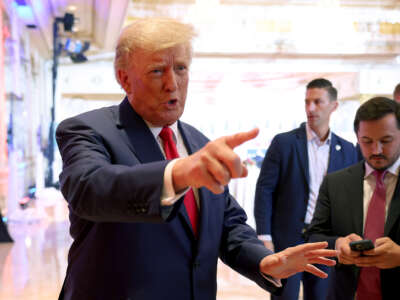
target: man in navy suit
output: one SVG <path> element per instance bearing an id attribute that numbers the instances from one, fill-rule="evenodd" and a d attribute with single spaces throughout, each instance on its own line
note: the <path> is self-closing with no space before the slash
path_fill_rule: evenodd
<path id="1" fill-rule="evenodd" d="M 314 216 L 309 229 L 309 239 L 315 241 L 321 240 L 328 241 L 330 248 L 338 250 L 338 264 L 332 270 L 327 300 L 386 300 L 397 299 L 399 287 L 400 269 L 400 185 L 398 180 L 400 165 L 400 105 L 391 99 L 382 97 L 377 97 L 369 100 L 361 105 L 357 111 L 354 123 L 354 127 L 362 153 L 365 159 L 357 164 L 326 176 L 321 187 Z M 371 239 L 375 245 L 375 249 L 361 252 L 351 250 L 349 244 L 353 241 L 358 241 L 364 238 Z M 379 192 L 376 175 L 381 172 L 383 176 L 384 196 L 379 198 L 374 195 Z M 372 282 L 364 276 L 374 276 Z M 379 200 L 384 200 L 379 208 Z"/>
<path id="2" fill-rule="evenodd" d="M 264 159 L 256 187 L 254 212 L 258 236 L 269 249 L 279 251 L 305 242 L 304 233 L 312 218 L 317 198 L 319 187 L 324 175 L 350 165 L 357 161 L 357 156 L 354 146 L 349 142 L 339 137 L 330 131 L 329 124 L 330 117 L 337 107 L 337 91 L 328 80 L 321 78 L 311 81 L 307 86 L 305 104 L 307 123 L 294 130 L 279 134 L 273 139 Z M 325 299 L 327 282 L 306 273 L 300 273 L 288 279 L 285 289 L 280 297 L 275 296 L 271 299 L 298 300 L 300 281 L 303 282 L 305 300 L 318 300 Z"/>
<path id="3" fill-rule="evenodd" d="M 194 35 L 193 27 L 173 20 L 152 18 L 137 20 L 123 30 L 118 41 L 114 65 L 117 79 L 127 95 L 119 106 L 113 106 L 91 111 L 63 121 L 57 129 L 57 140 L 63 161 L 63 169 L 60 176 L 61 190 L 69 204 L 71 225 L 70 232 L 74 240 L 69 252 L 67 272 L 60 299 L 86 300 L 117 299 L 125 300 L 192 299 L 215 299 L 217 288 L 216 279 L 217 261 L 219 257 L 231 267 L 272 293 L 280 293 L 287 277 L 304 270 L 321 277 L 327 276 L 312 263 L 335 264 L 326 256 L 335 256 L 335 250 L 326 250 L 327 242 L 303 245 L 274 254 L 260 242 L 251 227 L 246 224 L 246 215 L 226 188 L 230 179 L 246 176 L 247 170 L 232 149 L 257 135 L 257 129 L 220 138 L 211 142 L 195 128 L 179 120 L 184 108 L 189 78 L 189 68 L 192 56 L 191 41 Z M 174 151 L 180 158 L 170 160 Z"/>

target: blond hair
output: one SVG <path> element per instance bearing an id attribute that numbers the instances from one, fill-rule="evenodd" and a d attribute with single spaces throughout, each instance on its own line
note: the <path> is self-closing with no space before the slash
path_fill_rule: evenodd
<path id="1" fill-rule="evenodd" d="M 119 82 L 117 71 L 121 69 L 125 69 L 130 66 L 129 62 L 132 60 L 132 56 L 138 48 L 149 52 L 154 52 L 170 48 L 179 45 L 186 45 L 190 51 L 190 57 L 192 54 L 192 41 L 196 34 L 192 25 L 183 23 L 174 19 L 168 18 L 139 18 L 123 29 L 117 43 L 114 64 L 114 69 L 117 80 Z"/>

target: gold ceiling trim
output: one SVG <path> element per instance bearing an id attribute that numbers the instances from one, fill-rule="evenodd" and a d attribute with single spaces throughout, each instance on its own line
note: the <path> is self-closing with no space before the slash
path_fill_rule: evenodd
<path id="1" fill-rule="evenodd" d="M 99 101 L 122 101 L 126 95 L 122 93 L 62 93 L 62 99 L 92 100 Z"/>

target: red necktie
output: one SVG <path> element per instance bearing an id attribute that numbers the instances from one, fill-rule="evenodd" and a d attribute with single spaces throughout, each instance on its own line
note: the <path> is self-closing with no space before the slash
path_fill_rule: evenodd
<path id="1" fill-rule="evenodd" d="M 185 195 L 184 200 L 184 204 L 190 220 L 194 234 L 197 238 L 198 234 L 198 210 L 194 194 L 191 188 Z M 173 139 L 173 134 L 172 130 L 168 127 L 163 127 L 163 128 L 159 135 L 162 140 L 165 153 L 167 159 L 173 159 L 179 157 L 175 143 Z"/>
<path id="2" fill-rule="evenodd" d="M 383 180 L 387 170 L 381 171 L 375 170 L 373 173 L 376 179 L 376 184 L 368 209 L 364 232 L 364 238 L 372 240 L 374 243 L 377 238 L 383 237 L 384 233 L 385 215 L 386 193 L 386 189 Z M 357 294 L 357 300 L 382 300 L 380 270 L 375 267 L 363 267 L 360 271 L 360 276 L 358 281 Z"/>

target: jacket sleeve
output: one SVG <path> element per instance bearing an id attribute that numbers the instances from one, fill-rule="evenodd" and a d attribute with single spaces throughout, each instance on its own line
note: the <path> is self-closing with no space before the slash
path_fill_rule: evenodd
<path id="1" fill-rule="evenodd" d="M 266 248 L 258 238 L 253 228 L 246 224 L 247 217 L 246 214 L 233 197 L 226 191 L 226 208 L 224 214 L 224 223 L 220 249 L 220 258 L 227 264 L 236 271 L 257 283 L 262 288 L 276 295 L 282 294 L 282 287 L 276 287 L 272 282 L 268 280 L 261 274 L 259 264 L 264 257 L 273 253 L 273 252 Z M 283 286 L 287 280 L 282 280 Z"/>
<path id="2" fill-rule="evenodd" d="M 275 194 L 279 180 L 280 174 L 281 148 L 278 137 L 275 137 L 272 141 L 270 146 L 263 161 L 256 187 L 254 209 L 254 213 L 256 224 L 257 234 L 261 235 L 264 234 L 271 234 L 271 220 L 273 208 L 273 205 Z"/>
<path id="3" fill-rule="evenodd" d="M 164 170 L 168 161 L 161 161 L 142 165 L 132 152 L 132 165 L 120 165 L 113 163 L 113 154 L 101 135 L 83 120 L 75 117 L 64 121 L 58 126 L 56 134 L 57 141 L 63 162 L 63 169 L 60 175 L 61 190 L 72 212 L 83 219 L 99 222 L 160 222 L 164 221 L 162 216 L 163 212 L 160 201 Z"/>

